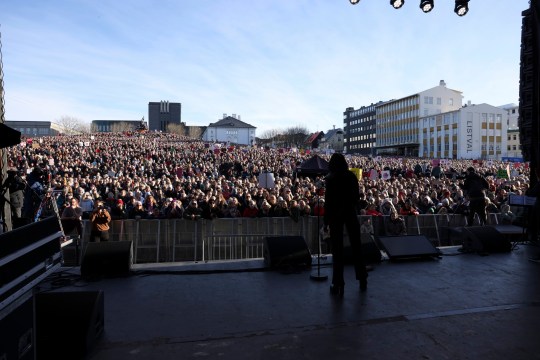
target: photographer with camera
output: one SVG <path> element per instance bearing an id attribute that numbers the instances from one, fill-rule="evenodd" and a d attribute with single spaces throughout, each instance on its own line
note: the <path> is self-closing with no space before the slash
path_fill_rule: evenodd
<path id="1" fill-rule="evenodd" d="M 28 175 L 26 180 L 27 184 L 24 195 L 24 202 L 22 210 L 22 216 L 33 220 L 35 215 L 42 200 L 42 195 L 46 193 L 45 182 L 45 173 L 43 169 L 39 166 L 35 166 L 31 173 Z"/>
<path id="2" fill-rule="evenodd" d="M 91 226 L 90 242 L 94 242 L 109 241 L 109 230 L 110 228 L 111 216 L 101 200 L 96 203 L 98 204 L 90 216 Z"/>
<path id="3" fill-rule="evenodd" d="M 19 175 L 17 169 L 11 169 L 7 171 L 8 176 L 6 185 L 9 189 L 11 213 L 12 219 L 20 219 L 22 216 L 22 210 L 24 202 L 24 190 L 26 186 L 25 182 Z"/>

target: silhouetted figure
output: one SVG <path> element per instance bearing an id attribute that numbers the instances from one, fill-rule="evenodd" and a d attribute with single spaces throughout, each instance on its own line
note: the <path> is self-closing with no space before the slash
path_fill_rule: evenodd
<path id="1" fill-rule="evenodd" d="M 472 226 L 474 221 L 474 215 L 478 214 L 480 222 L 480 225 L 484 225 L 487 221 L 486 207 L 487 205 L 485 191 L 489 189 L 489 185 L 486 179 L 475 171 L 474 167 L 469 167 L 467 170 L 467 175 L 464 182 L 463 188 L 466 192 L 467 196 L 469 199 L 469 203 L 468 226 Z"/>
<path id="2" fill-rule="evenodd" d="M 353 172 L 349 171 L 347 163 L 343 155 L 338 153 L 332 155 L 329 164 L 329 174 L 326 178 L 326 187 L 324 220 L 325 229 L 329 228 L 332 247 L 333 263 L 333 270 L 332 285 L 330 289 L 332 294 L 339 296 L 343 296 L 344 290 L 344 257 L 343 234 L 345 225 L 350 240 L 353 256 L 356 278 L 360 283 L 360 290 L 364 292 L 367 288 L 367 273 L 361 252 L 360 225 L 357 217 L 356 206 L 359 199 L 359 189 L 358 180 Z"/>

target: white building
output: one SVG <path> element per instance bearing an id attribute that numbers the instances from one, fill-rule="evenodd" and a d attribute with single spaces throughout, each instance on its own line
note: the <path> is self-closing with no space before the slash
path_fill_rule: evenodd
<path id="1" fill-rule="evenodd" d="M 441 80 L 438 86 L 400 99 L 388 101 L 376 106 L 376 146 L 378 154 L 385 154 L 409 156 L 418 156 L 420 144 L 418 123 L 420 118 L 436 115 L 460 109 L 462 106 L 462 92 L 456 90 L 448 89 L 445 82 Z"/>
<path id="2" fill-rule="evenodd" d="M 520 138 L 519 129 L 508 129 L 507 134 L 507 155 L 505 155 L 509 158 L 513 158 L 520 159 L 523 157 L 521 150 Z"/>
<path id="3" fill-rule="evenodd" d="M 507 133 L 506 110 L 486 104 L 468 105 L 458 110 L 427 116 L 420 118 L 418 123 L 419 135 L 419 157 L 466 159 L 500 159 L 507 156 Z"/>
<path id="4" fill-rule="evenodd" d="M 240 116 L 237 117 L 235 113 L 230 116 L 224 114 L 222 119 L 215 123 L 211 123 L 206 129 L 202 135 L 202 140 L 210 142 L 218 142 L 231 144 L 248 145 L 254 145 L 256 136 L 256 127 L 243 122 L 240 120 Z"/>
<path id="5" fill-rule="evenodd" d="M 519 106 L 515 104 L 511 103 L 512 104 L 508 104 L 500 106 L 499 107 L 507 112 L 506 117 L 507 127 L 509 130 L 512 129 L 518 129 L 519 110 Z"/>

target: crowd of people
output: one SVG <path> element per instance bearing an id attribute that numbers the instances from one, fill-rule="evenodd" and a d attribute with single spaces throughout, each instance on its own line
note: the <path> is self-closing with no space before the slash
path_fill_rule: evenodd
<path id="1" fill-rule="evenodd" d="M 245 146 L 207 143 L 178 135 L 154 132 L 136 133 L 103 133 L 35 138 L 9 149 L 8 160 L 11 172 L 16 174 L 12 196 L 19 199 L 13 209 L 13 217 L 34 218 L 44 196 L 54 193 L 60 214 L 76 200 L 82 211 L 81 217 L 89 219 L 99 203 L 108 210 L 112 219 L 201 219 L 248 217 L 291 217 L 296 220 L 302 216 L 324 215 L 325 190 L 324 171 L 298 177 L 297 168 L 316 153 L 322 158 L 329 161 L 331 154 L 314 150 L 307 150 Z M 465 215 L 469 213 L 471 200 L 465 188 L 467 169 L 473 168 L 476 174 L 486 179 L 485 201 L 487 212 L 511 213 L 508 201 L 509 194 L 525 195 L 529 187 L 529 170 L 526 163 L 508 163 L 499 161 L 453 160 L 379 156 L 375 157 L 345 155 L 349 168 L 354 168 L 359 179 L 358 214 L 403 216 L 410 215 L 455 213 Z M 261 181 L 261 175 L 272 175 L 272 182 Z M 45 208 L 41 216 L 48 215 Z"/>

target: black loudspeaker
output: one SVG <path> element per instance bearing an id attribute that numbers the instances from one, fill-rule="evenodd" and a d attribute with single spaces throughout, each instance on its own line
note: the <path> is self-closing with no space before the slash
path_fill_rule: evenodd
<path id="1" fill-rule="evenodd" d="M 382 256 L 379 248 L 375 242 L 371 234 L 361 233 L 361 245 L 362 257 L 365 264 L 374 264 L 382 262 Z M 344 262 L 347 264 L 354 264 L 354 259 L 349 237 L 346 233 L 344 236 Z"/>
<path id="2" fill-rule="evenodd" d="M 440 257 L 440 252 L 429 240 L 425 235 L 405 235 L 403 236 L 394 236 L 378 237 L 390 260 L 413 258 Z"/>
<path id="3" fill-rule="evenodd" d="M 109 241 L 107 242 L 92 242 L 88 243 L 84 252 L 81 264 L 81 276 L 85 279 L 95 280 L 105 277 L 118 277 L 130 275 L 133 256 L 132 241 Z"/>
<path id="4" fill-rule="evenodd" d="M 34 313 L 34 299 L 31 295 L 26 298 L 20 297 L 21 304 L 4 317 L 3 313 L 7 312 L 5 308 L 0 315 L 0 359 L 4 359 L 35 360 L 35 338 Z"/>
<path id="5" fill-rule="evenodd" d="M 504 234 L 500 233 L 496 228 L 489 226 L 472 226 L 470 227 L 465 227 L 463 233 L 465 237 L 463 241 L 463 250 L 472 252 L 493 253 L 510 252 L 512 247 L 511 243 Z"/>
<path id="6" fill-rule="evenodd" d="M 265 237 L 264 246 L 264 259 L 266 266 L 273 268 L 280 267 L 310 267 L 312 261 L 310 252 L 306 243 L 302 236 L 273 236 L 269 237 Z"/>
<path id="7" fill-rule="evenodd" d="M 83 359 L 93 347 L 104 331 L 104 296 L 103 291 L 74 291 L 72 292 L 53 292 L 39 293 L 35 295 L 36 343 L 36 359 Z"/>

